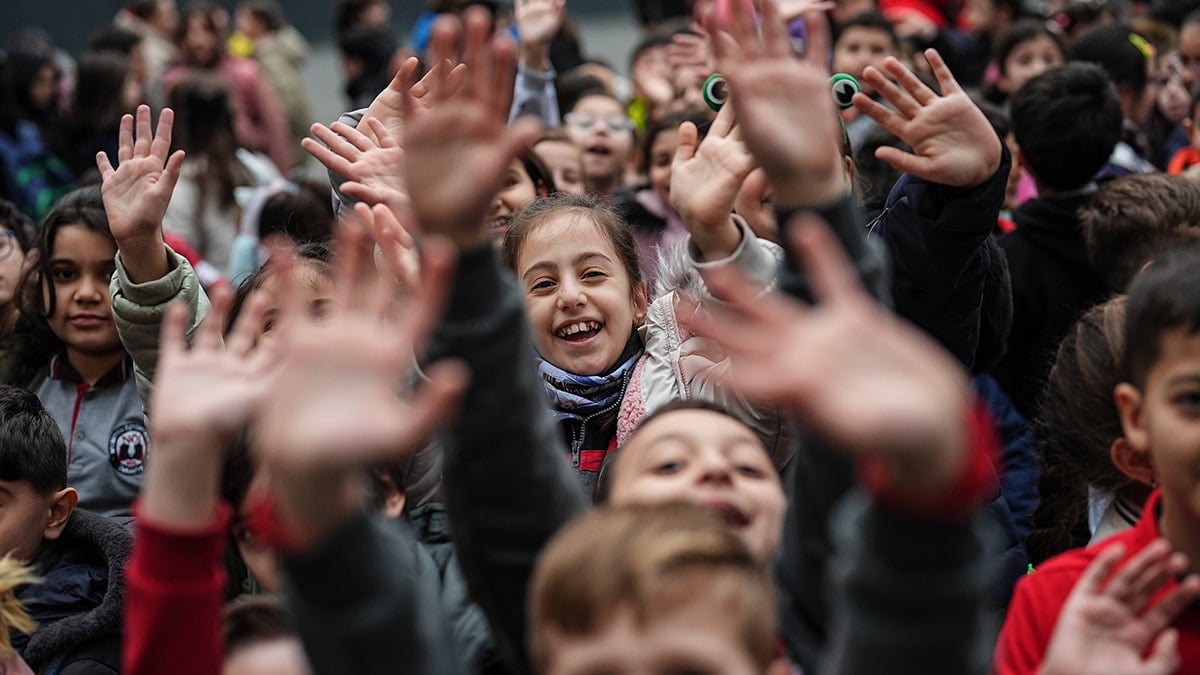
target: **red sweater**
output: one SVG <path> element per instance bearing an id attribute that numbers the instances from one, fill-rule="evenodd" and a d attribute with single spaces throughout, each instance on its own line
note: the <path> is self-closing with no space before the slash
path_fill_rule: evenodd
<path id="1" fill-rule="evenodd" d="M 126 582 L 123 662 L 125 675 L 214 675 L 222 671 L 221 614 L 226 575 L 222 561 L 231 509 L 223 503 L 215 519 L 208 528 L 197 532 L 177 532 L 158 527 L 138 515 L 132 556 L 126 570 Z"/>
<path id="2" fill-rule="evenodd" d="M 1125 546 L 1125 561 L 1161 536 L 1157 522 L 1159 491 L 1155 491 L 1148 500 L 1141 518 L 1134 528 L 1117 534 L 1091 547 L 1072 550 L 1059 555 L 1044 563 L 1018 583 L 997 646 L 993 668 L 997 675 L 1033 674 L 1037 672 L 1049 643 L 1060 611 L 1077 580 L 1100 551 L 1119 542 Z M 1178 673 L 1200 673 L 1200 610 L 1194 604 L 1178 616 L 1172 625 L 1179 633 L 1179 654 L 1182 665 Z M 1174 587 L 1175 582 L 1171 582 L 1156 595 L 1155 601 Z"/>

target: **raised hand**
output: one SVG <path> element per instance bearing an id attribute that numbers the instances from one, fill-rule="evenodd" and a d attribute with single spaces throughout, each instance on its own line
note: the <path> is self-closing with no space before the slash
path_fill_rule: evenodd
<path id="1" fill-rule="evenodd" d="M 1178 633 L 1167 628 L 1176 616 L 1200 594 L 1200 576 L 1190 575 L 1147 609 L 1150 600 L 1188 567 L 1186 556 L 1172 553 L 1168 541 L 1158 540 L 1138 553 L 1114 573 L 1125 552 L 1121 544 L 1111 545 L 1100 552 L 1077 582 L 1061 611 L 1040 672 L 1044 675 L 1065 675 L 1079 673 L 1098 675 L 1169 675 L 1181 665 L 1177 649 Z"/>
<path id="2" fill-rule="evenodd" d="M 526 66 L 539 71 L 547 71 L 549 67 L 549 50 L 551 41 L 561 28 L 565 19 L 565 0 L 516 0 L 514 7 L 514 16 L 521 42 L 521 54 Z"/>
<path id="3" fill-rule="evenodd" d="M 732 104 L 747 146 L 769 177 L 777 203 L 786 208 L 823 204 L 834 200 L 848 192 L 840 155 L 841 131 L 828 85 L 829 34 L 826 19 L 819 11 L 806 14 L 808 33 L 805 62 L 793 57 L 788 31 L 773 2 L 762 5 L 761 35 L 755 27 L 755 20 L 743 2 L 726 2 L 731 17 L 726 25 L 719 25 L 718 12 L 723 3 L 718 3 L 705 19 L 717 57 L 717 67 L 730 84 Z"/>
<path id="4" fill-rule="evenodd" d="M 101 191 L 110 229 L 122 255 L 122 261 L 134 283 L 148 282 L 162 277 L 170 270 L 162 237 L 161 224 L 180 174 L 184 154 L 182 150 L 170 153 L 173 120 L 173 111 L 167 107 L 161 113 L 156 135 L 151 133 L 151 112 L 149 106 L 143 105 L 136 110 L 136 141 L 133 115 L 124 115 L 119 128 L 118 168 L 114 168 L 106 152 L 97 153 L 96 162 L 102 180 Z"/>
<path id="5" fill-rule="evenodd" d="M 490 17 L 484 9 L 472 8 L 465 12 L 462 26 L 454 16 L 439 16 L 432 30 L 429 51 L 435 63 L 446 59 L 458 41 L 460 29 L 465 27 L 463 58 L 467 68 L 462 88 L 446 87 L 437 82 L 428 95 L 438 114 L 421 116 L 406 127 L 402 143 L 407 154 L 409 195 L 420 231 L 446 235 L 462 249 L 485 245 L 489 239 L 485 221 L 491 203 L 502 184 L 507 166 L 538 133 L 541 124 L 526 116 L 509 126 L 505 125 L 513 86 L 515 50 L 511 39 L 504 35 L 490 36 Z"/>
<path id="6" fill-rule="evenodd" d="M 376 267 L 379 272 L 396 281 L 406 293 L 414 293 L 420 287 L 420 262 L 415 240 L 397 218 L 394 212 L 384 205 L 369 207 L 360 203 L 355 205 L 355 215 L 366 228 L 375 242 Z"/>
<path id="7" fill-rule="evenodd" d="M 700 25 L 693 25 L 692 29 L 696 33 L 681 32 L 672 36 L 672 42 L 666 48 L 668 64 L 672 69 L 683 68 L 694 68 L 704 73 L 712 73 L 716 68 L 715 58 L 707 31 Z"/>
<path id="8" fill-rule="evenodd" d="M 304 149 L 332 172 L 346 179 L 340 188 L 343 193 L 370 206 L 382 203 L 406 220 L 411 220 L 410 204 L 404 184 L 405 166 L 404 151 L 382 122 L 375 118 L 366 118 L 365 124 L 371 135 L 336 121 L 330 128 L 318 123 L 312 125 L 311 132 L 321 142 L 308 138 L 302 139 L 301 144 Z"/>
<path id="9" fill-rule="evenodd" d="M 421 62 L 414 56 L 405 60 L 390 83 L 372 102 L 366 111 L 358 129 L 370 137 L 375 133 L 363 123 L 372 118 L 380 120 L 393 138 L 401 138 L 406 119 L 414 119 L 430 109 L 432 100 L 425 98 L 433 88 L 455 89 L 461 84 L 465 71 L 464 67 L 443 61 L 433 61 L 433 67 L 418 81 L 413 81 Z"/>
<path id="10" fill-rule="evenodd" d="M 291 318 L 278 326 L 275 347 L 279 352 L 283 370 L 258 414 L 251 445 L 268 465 L 284 522 L 314 537 L 333 529 L 360 508 L 354 480 L 363 467 L 413 450 L 447 419 L 465 386 L 466 374 L 455 364 L 444 364 L 428 369 L 429 380 L 406 400 L 397 394 L 410 380 L 416 352 L 435 324 L 447 286 L 452 255 L 451 249 L 443 240 L 426 240 L 423 282 L 406 305 L 394 302 L 393 281 L 380 278 L 364 258 L 365 236 L 352 219 L 342 225 L 335 271 L 335 297 L 330 312 L 319 322 L 306 319 L 303 296 L 291 274 L 282 273 L 285 314 Z"/>
<path id="11" fill-rule="evenodd" d="M 734 204 L 734 211 L 743 218 L 757 237 L 779 243 L 778 223 L 772 204 L 768 182 L 764 171 L 759 168 L 751 172 L 745 180 Z"/>
<path id="12" fill-rule="evenodd" d="M 181 305 L 169 307 L 163 320 L 160 353 L 154 389 L 150 398 L 149 415 L 154 447 L 142 496 L 142 511 L 146 517 L 175 525 L 200 527 L 210 522 L 216 506 L 219 473 L 224 449 L 248 425 L 277 372 L 274 355 L 269 349 L 255 346 L 255 337 L 267 303 L 262 292 L 254 292 L 244 305 L 226 343 L 222 345 L 221 330 L 232 303 L 232 290 L 218 287 L 213 293 L 211 310 L 197 330 L 192 348 L 188 349 L 185 337 L 187 310 Z"/>
<path id="13" fill-rule="evenodd" d="M 966 373 L 948 353 L 921 332 L 885 310 L 865 292 L 836 240 L 824 225 L 811 216 L 793 226 L 796 250 L 811 281 L 817 304 L 808 306 L 777 293 L 762 295 L 761 288 L 736 269 L 714 269 L 704 277 L 710 292 L 727 302 L 713 305 L 690 321 L 698 331 L 717 340 L 730 356 L 731 386 L 751 398 L 791 408 L 806 425 L 848 450 L 885 459 L 898 489 L 919 499 L 946 489 L 964 460 L 967 447 L 962 415 L 970 399 Z"/>
<path id="14" fill-rule="evenodd" d="M 741 139 L 741 132 L 734 123 L 732 106 L 726 105 L 720 110 L 703 141 L 698 143 L 698 130 L 693 122 L 685 122 L 679 127 L 677 148 L 671 171 L 670 200 L 687 227 L 696 246 L 706 260 L 722 259 L 732 254 L 740 242 L 740 231 L 733 223 L 730 216 L 742 184 L 757 164 Z"/>
<path id="15" fill-rule="evenodd" d="M 896 59 L 890 57 L 883 62 L 886 74 L 873 67 L 865 69 L 864 77 L 896 110 L 891 109 L 862 94 L 855 94 L 853 101 L 855 107 L 912 147 L 911 153 L 889 146 L 878 148 L 875 156 L 902 171 L 945 186 L 974 187 L 988 180 L 999 168 L 1002 152 L 999 138 L 983 114 L 959 85 L 938 53 L 931 48 L 924 53 L 943 93 L 939 96 Z"/>

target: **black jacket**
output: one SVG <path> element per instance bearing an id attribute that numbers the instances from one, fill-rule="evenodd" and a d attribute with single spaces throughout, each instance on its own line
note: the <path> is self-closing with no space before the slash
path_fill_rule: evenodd
<path id="1" fill-rule="evenodd" d="M 46 542 L 32 563 L 43 582 L 24 587 L 17 595 L 39 627 L 27 640 L 17 639 L 13 642 L 32 669 L 38 672 L 53 670 L 61 675 L 114 675 L 120 672 L 122 609 L 124 598 L 124 568 L 130 552 L 132 534 L 118 521 L 76 509 L 59 539 Z"/>
<path id="2" fill-rule="evenodd" d="M 1061 340 L 1084 311 L 1106 299 L 1109 293 L 1087 259 L 1078 210 L 1089 201 L 1090 193 L 1073 196 L 1032 200 L 1021 206 L 1013 215 L 1018 228 L 998 239 L 1007 256 L 1012 280 L 1014 315 L 1007 353 L 992 373 L 1026 418 L 1036 417 L 1037 401 Z"/>

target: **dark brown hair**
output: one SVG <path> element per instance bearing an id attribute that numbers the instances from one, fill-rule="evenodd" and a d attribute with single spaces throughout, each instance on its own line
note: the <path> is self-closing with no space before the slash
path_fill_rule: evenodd
<path id="1" fill-rule="evenodd" d="M 1115 492 L 1134 483 L 1111 462 L 1110 453 L 1112 443 L 1124 435 L 1113 394 L 1116 385 L 1125 379 L 1123 363 L 1126 297 L 1119 296 L 1086 312 L 1077 322 L 1061 343 L 1043 393 L 1035 429 L 1036 445 L 1042 462 L 1038 487 L 1041 498 L 1034 516 L 1034 527 L 1025 545 L 1031 562 L 1035 564 L 1065 550 L 1086 544 L 1089 537 L 1087 525 L 1088 486 Z"/>
<path id="2" fill-rule="evenodd" d="M 1121 177 L 1106 183 L 1079 212 L 1089 261 L 1111 291 L 1123 293 L 1141 268 L 1148 262 L 1184 241 L 1200 238 L 1200 186 L 1183 177 L 1163 174 L 1146 174 Z"/>
<path id="3" fill-rule="evenodd" d="M 516 273 L 519 255 L 530 232 L 551 217 L 562 215 L 589 219 L 612 245 L 618 256 L 620 262 L 628 274 L 634 291 L 644 280 L 640 265 L 637 243 L 628 224 L 601 200 L 595 196 L 558 193 L 545 198 L 536 199 L 512 217 L 503 242 L 502 251 L 506 264 Z"/>

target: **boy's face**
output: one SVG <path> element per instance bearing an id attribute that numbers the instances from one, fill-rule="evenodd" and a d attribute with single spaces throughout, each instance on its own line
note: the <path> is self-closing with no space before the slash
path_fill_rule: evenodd
<path id="1" fill-rule="evenodd" d="M 662 415 L 642 427 L 628 441 L 616 466 L 610 500 L 614 505 L 686 502 L 713 508 L 728 523 L 731 530 L 760 561 L 768 562 L 778 546 L 787 502 L 778 474 L 762 443 L 749 427 L 727 415 L 707 410 L 679 410 Z"/>
<path id="2" fill-rule="evenodd" d="M 43 539 L 57 538 L 74 508 L 75 491 L 68 489 L 40 496 L 27 481 L 0 481 L 0 555 L 12 553 L 17 560 L 28 562 L 38 553 Z"/>
<path id="3" fill-rule="evenodd" d="M 874 91 L 868 91 L 868 84 L 862 80 L 863 72 L 868 65 L 881 69 L 886 57 L 898 55 L 887 31 L 874 28 L 855 26 L 845 30 L 835 43 L 832 65 L 834 72 L 847 73 L 857 78 L 867 94 Z"/>
<path id="4" fill-rule="evenodd" d="M 739 638 L 736 626 L 724 619 L 728 613 L 716 602 L 702 597 L 676 609 L 656 616 L 640 626 L 631 607 L 621 607 L 609 622 L 588 636 L 567 636 L 549 628 L 544 641 L 547 657 L 544 675 L 580 675 L 594 673 L 609 675 L 673 675 L 679 673 L 742 675 L 762 675 Z"/>
<path id="5" fill-rule="evenodd" d="M 1153 466 L 1153 473 L 1162 488 L 1164 505 L 1168 511 L 1175 509 L 1171 517 L 1200 522 L 1200 334 L 1177 329 L 1166 332 L 1161 339 L 1159 355 L 1140 390 L 1127 382 L 1118 386 L 1116 395 L 1127 442 L 1132 450 L 1147 455 Z"/>

